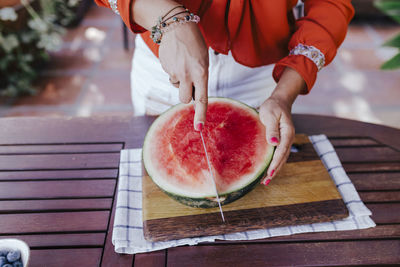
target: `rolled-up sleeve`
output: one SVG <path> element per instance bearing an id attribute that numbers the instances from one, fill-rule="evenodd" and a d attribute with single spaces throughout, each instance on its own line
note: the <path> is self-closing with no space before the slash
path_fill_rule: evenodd
<path id="1" fill-rule="evenodd" d="M 350 0 L 304 0 L 305 8 L 305 16 L 297 20 L 295 31 L 290 40 L 288 48 L 290 52 L 289 55 L 277 62 L 273 72 L 273 77 L 278 82 L 286 66 L 296 70 L 303 78 L 307 84 L 308 92 L 313 87 L 319 70 L 331 62 L 335 56 L 338 48 L 343 41 L 346 34 L 348 25 L 354 14 L 354 10 Z"/>
<path id="2" fill-rule="evenodd" d="M 134 19 L 131 11 L 134 0 L 95 0 L 95 3 L 100 6 L 109 8 L 115 12 L 116 14 L 120 15 L 126 26 L 127 25 L 133 33 L 142 33 L 146 31 L 146 29 L 137 24 Z"/>

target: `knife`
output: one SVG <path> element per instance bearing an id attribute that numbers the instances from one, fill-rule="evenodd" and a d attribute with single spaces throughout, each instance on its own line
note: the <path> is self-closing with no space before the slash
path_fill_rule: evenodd
<path id="1" fill-rule="evenodd" d="M 216 196 L 218 204 L 223 222 L 225 222 L 223 211 L 221 206 L 221 202 L 219 196 L 215 180 L 215 177 L 212 170 L 210 161 L 208 155 L 207 149 L 206 148 L 204 139 L 203 135 L 202 130 L 199 130 L 204 150 L 209 170 L 212 180 L 215 191 Z"/>
<path id="2" fill-rule="evenodd" d="M 204 150 L 209 170 L 216 196 L 222 220 L 225 224 L 225 220 L 222 208 L 221 203 L 218 192 L 215 180 L 215 177 L 212 170 L 211 163 L 209 159 L 208 154 L 205 143 L 202 131 L 202 128 L 199 132 L 201 137 L 202 143 Z M 193 90 L 192 92 L 193 104 L 194 110 L 195 108 L 195 88 L 196 87 L 192 86 Z"/>

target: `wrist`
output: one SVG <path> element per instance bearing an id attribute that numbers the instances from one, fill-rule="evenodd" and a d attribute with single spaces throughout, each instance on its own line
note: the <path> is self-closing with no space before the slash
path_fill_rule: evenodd
<path id="1" fill-rule="evenodd" d="M 304 93 L 306 90 L 306 84 L 303 78 L 298 72 L 293 69 L 286 67 L 275 89 L 271 95 L 271 98 L 275 99 L 291 108 L 291 107 L 298 95 Z"/>
<path id="2" fill-rule="evenodd" d="M 153 28 L 152 26 L 151 36 L 152 40 L 157 44 L 160 44 L 164 34 L 175 29 L 183 26 L 183 24 L 197 24 L 200 20 L 200 18 L 192 13 L 190 13 L 188 9 L 185 9 L 185 10 L 177 13 L 165 19 L 166 15 L 164 17 L 160 18 L 157 24 Z M 173 10 L 177 8 L 176 6 Z"/>
<path id="3" fill-rule="evenodd" d="M 147 0 L 135 0 L 132 5 L 131 11 L 136 22 L 144 28 L 150 31 L 154 25 L 158 22 L 159 18 L 163 16 L 170 10 L 176 7 L 182 5 L 177 2 L 170 0 L 155 0 L 151 1 Z M 176 13 L 177 12 L 186 10 L 182 7 L 175 9 Z"/>

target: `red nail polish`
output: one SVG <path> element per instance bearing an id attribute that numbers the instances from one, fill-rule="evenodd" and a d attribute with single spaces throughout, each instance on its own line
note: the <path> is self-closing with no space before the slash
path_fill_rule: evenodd
<path id="1" fill-rule="evenodd" d="M 271 179 L 267 179 L 264 184 L 266 187 L 271 181 Z"/>
<path id="2" fill-rule="evenodd" d="M 272 177 L 275 171 L 274 168 L 270 173 L 270 177 Z"/>
<path id="3" fill-rule="evenodd" d="M 196 125 L 195 130 L 200 131 L 202 131 L 203 127 L 203 123 L 202 122 L 198 122 Z"/>
<path id="4" fill-rule="evenodd" d="M 279 142 L 277 138 L 275 137 L 273 137 L 270 139 L 272 143 L 278 143 Z"/>

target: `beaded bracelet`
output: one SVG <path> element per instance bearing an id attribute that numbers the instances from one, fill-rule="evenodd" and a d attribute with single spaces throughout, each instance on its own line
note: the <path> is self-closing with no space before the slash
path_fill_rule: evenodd
<path id="1" fill-rule="evenodd" d="M 165 25 L 163 26 L 165 26 L 166 22 L 172 18 L 173 19 L 179 15 L 181 14 L 188 13 L 189 15 L 190 11 L 189 13 L 188 9 L 184 10 L 186 11 L 182 11 L 172 15 L 167 18 L 163 19 L 162 23 L 161 21 L 161 26 Z M 163 18 L 166 17 L 165 15 Z"/>
<path id="2" fill-rule="evenodd" d="M 166 19 L 164 19 L 172 10 L 162 17 L 160 17 L 156 25 L 152 27 L 151 36 L 152 40 L 157 44 L 160 44 L 163 34 L 168 31 L 173 29 L 172 25 L 178 25 L 190 22 L 198 23 L 200 21 L 200 17 L 191 13 L 190 14 L 188 8 L 184 11 L 182 11 L 175 14 L 171 16 Z M 182 17 L 177 16 L 184 13 L 189 13 L 186 16 Z M 172 17 L 172 21 L 168 22 L 169 21 Z"/>
<path id="3" fill-rule="evenodd" d="M 161 20 L 169 20 L 164 18 L 170 14 L 170 13 L 176 9 L 181 8 L 183 8 L 187 10 L 185 7 L 186 6 L 181 5 L 177 5 L 179 6 L 176 6 L 168 11 L 165 15 L 161 17 Z"/>

